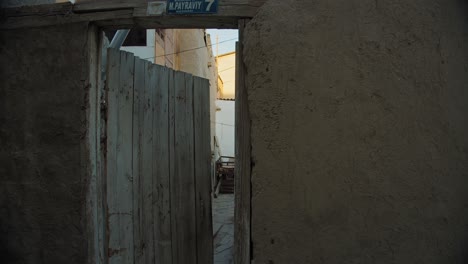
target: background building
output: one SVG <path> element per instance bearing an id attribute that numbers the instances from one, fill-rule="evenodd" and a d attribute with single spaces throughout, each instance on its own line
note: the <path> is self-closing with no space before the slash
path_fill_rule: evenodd
<path id="1" fill-rule="evenodd" d="M 235 51 L 234 51 L 223 54 L 216 57 L 218 68 L 218 72 L 219 76 L 222 81 L 222 86 L 218 90 L 218 98 L 223 99 L 229 99 L 233 100 L 235 97 L 235 66 L 236 60 Z"/>
<path id="2" fill-rule="evenodd" d="M 219 55 L 216 59 L 218 67 L 218 97 L 216 101 L 216 135 L 220 150 L 221 155 L 235 157 L 234 138 L 235 134 L 235 56 L 235 52 L 229 52 L 224 54 Z"/>

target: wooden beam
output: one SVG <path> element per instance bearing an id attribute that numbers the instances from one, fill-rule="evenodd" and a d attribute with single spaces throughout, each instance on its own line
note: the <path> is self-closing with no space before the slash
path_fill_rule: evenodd
<path id="1" fill-rule="evenodd" d="M 191 29 L 206 28 L 229 29 L 237 29 L 232 25 L 237 24 L 238 18 L 234 17 L 225 17 L 221 19 L 213 17 L 185 17 L 182 20 L 180 17 L 168 16 L 164 16 L 162 17 L 146 17 L 138 18 L 120 19 L 96 21 L 96 24 L 100 27 L 106 29 L 117 29 L 140 28 L 152 29 L 156 28 L 165 29 L 180 28 Z"/>
<path id="2" fill-rule="evenodd" d="M 99 12 L 105 10 L 113 10 L 133 8 L 144 6 L 150 1 L 148 0 L 105 0 L 101 1 L 81 1 L 74 6 L 74 12 L 88 12 L 95 11 Z"/>
<path id="3" fill-rule="evenodd" d="M 239 19 L 252 18 L 256 13 L 258 9 L 267 0 L 224 0 L 219 2 L 218 13 L 214 14 L 184 15 L 169 15 L 165 13 L 165 9 L 166 1 L 130 0 L 107 0 L 105 1 L 90 1 L 76 4 L 66 3 L 62 3 L 20 7 L 2 9 L 1 14 L 0 29 L 8 29 L 47 26 L 53 25 L 87 21 L 90 22 L 96 22 L 100 27 L 117 29 L 141 27 L 142 28 L 228 28 L 237 29 Z"/>

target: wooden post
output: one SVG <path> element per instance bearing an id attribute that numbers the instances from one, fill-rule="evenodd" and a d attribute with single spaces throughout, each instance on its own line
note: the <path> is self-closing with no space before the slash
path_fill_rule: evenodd
<path id="1" fill-rule="evenodd" d="M 236 80 L 235 103 L 235 154 L 236 158 L 235 171 L 235 217 L 234 234 L 235 238 L 234 253 L 234 260 L 236 264 L 245 264 L 250 263 L 250 242 L 251 196 L 251 158 L 250 123 L 247 88 L 245 81 L 246 70 L 243 60 L 243 37 L 244 29 L 248 20 L 244 19 L 239 21 L 239 41 L 236 45 Z"/>

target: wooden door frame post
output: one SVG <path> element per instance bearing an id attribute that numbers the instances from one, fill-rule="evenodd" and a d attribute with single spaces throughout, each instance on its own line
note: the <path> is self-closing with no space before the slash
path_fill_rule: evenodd
<path id="1" fill-rule="evenodd" d="M 251 123 L 248 102 L 247 85 L 245 80 L 246 74 L 246 70 L 243 58 L 243 51 L 244 29 L 249 19 L 241 19 L 239 22 L 239 40 L 236 44 L 236 76 L 235 99 L 235 154 L 236 158 L 235 169 L 235 199 L 234 246 L 234 264 L 243 264 L 250 263 L 251 259 L 251 165 L 251 138 L 250 129 Z"/>

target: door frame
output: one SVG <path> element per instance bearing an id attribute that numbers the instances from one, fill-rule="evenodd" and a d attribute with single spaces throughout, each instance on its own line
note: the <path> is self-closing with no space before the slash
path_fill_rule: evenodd
<path id="1" fill-rule="evenodd" d="M 202 28 L 239 29 L 239 41 L 236 46 L 236 96 L 235 105 L 236 119 L 235 123 L 236 171 L 235 191 L 234 258 L 236 264 L 250 263 L 252 258 L 251 245 L 251 136 L 250 132 L 251 120 L 248 104 L 248 73 L 245 67 L 243 54 L 244 30 L 250 18 L 254 17 L 260 7 L 264 4 L 267 0 L 249 0 L 240 2 L 239 0 L 224 0 L 219 2 L 218 13 L 214 14 L 186 15 L 169 15 L 165 14 L 166 1 L 130 0 L 104 0 L 102 1 L 90 1 L 76 4 L 66 3 L 60 3 L 31 6 L 14 7 L 4 9 L 4 20 L 0 26 L 1 30 L 39 27 L 83 22 L 89 24 L 88 34 L 90 46 L 89 57 L 92 64 L 90 68 L 94 72 L 89 74 L 89 95 L 95 98 L 89 99 L 88 123 L 89 131 L 95 135 L 87 135 L 95 141 L 89 140 L 88 146 L 90 150 L 97 149 L 95 160 L 90 163 L 94 167 L 88 188 L 87 206 L 88 216 L 87 223 L 93 227 L 89 231 L 89 239 L 90 263 L 99 263 L 105 257 L 100 249 L 104 246 L 105 240 L 103 232 L 103 226 L 99 226 L 99 210 L 103 209 L 104 202 L 99 200 L 100 186 L 104 186 L 102 169 L 100 162 L 105 154 L 100 152 L 101 135 L 105 135 L 97 124 L 102 117 L 100 113 L 106 109 L 96 109 L 96 104 L 92 104 L 101 98 L 102 79 L 100 66 L 104 57 L 101 53 L 102 41 L 100 32 L 106 29 L 122 29 L 141 28 L 145 29 L 164 28 Z M 91 116 L 93 111 L 97 112 L 97 116 Z"/>

